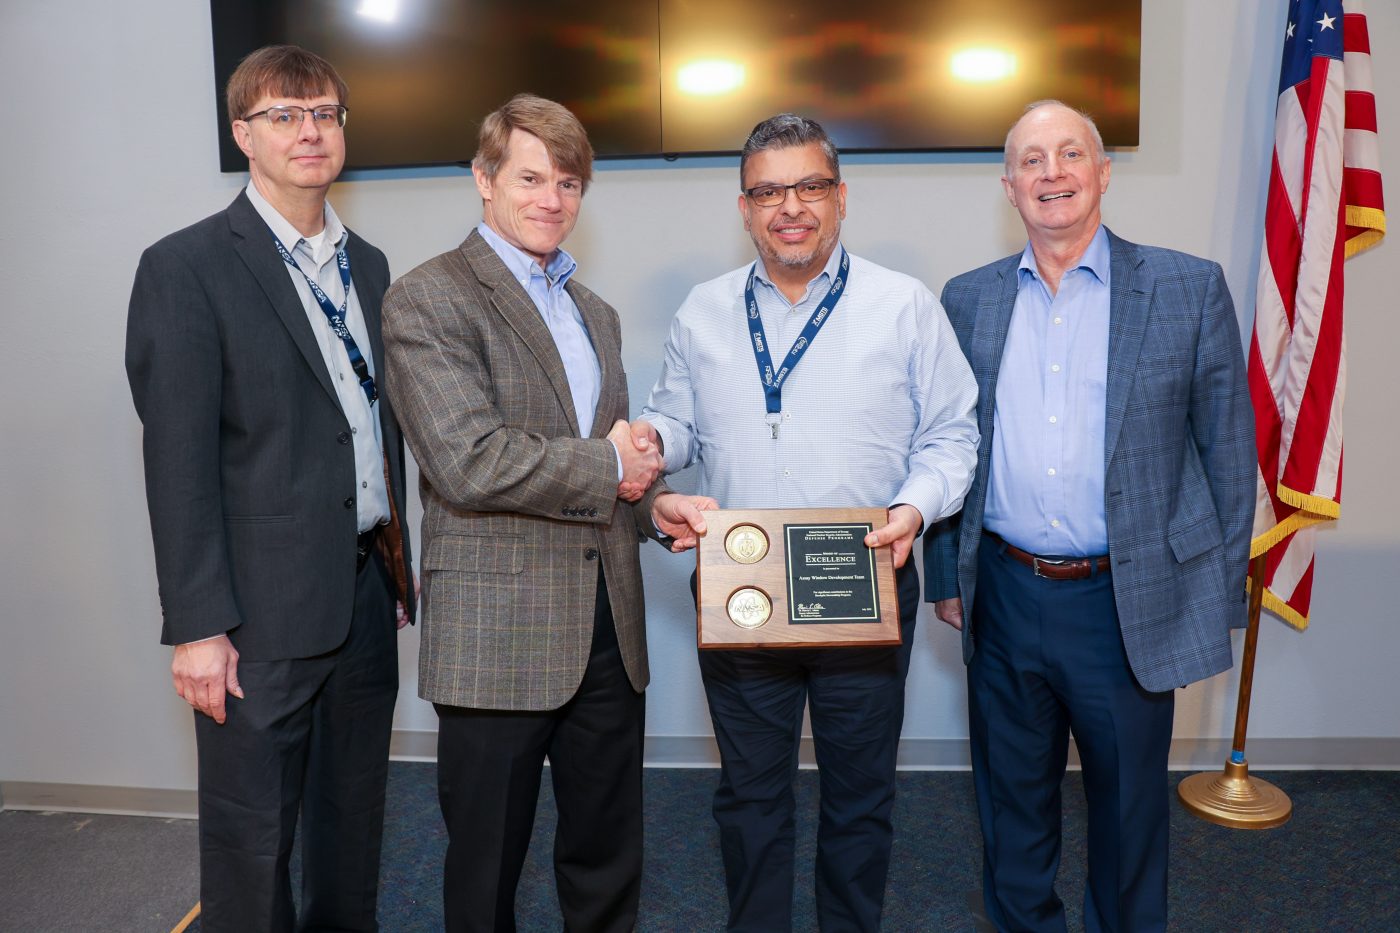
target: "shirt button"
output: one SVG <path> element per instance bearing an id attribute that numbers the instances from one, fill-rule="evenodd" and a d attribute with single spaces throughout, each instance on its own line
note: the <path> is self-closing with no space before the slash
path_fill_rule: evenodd
<path id="1" fill-rule="evenodd" d="M 1054 467 L 1047 469 L 1047 475 L 1052 476 L 1056 475 L 1056 471 Z"/>
<path id="2" fill-rule="evenodd" d="M 1059 527 L 1060 523 L 1059 519 L 1052 519 L 1050 523 L 1051 527 Z"/>
<path id="3" fill-rule="evenodd" d="M 1049 418 L 1049 423 L 1053 424 L 1057 423 L 1057 416 L 1051 415 Z"/>
<path id="4" fill-rule="evenodd" d="M 367 481 L 362 481 L 362 488 L 367 488 Z"/>
<path id="5" fill-rule="evenodd" d="M 1054 324 L 1058 325 L 1062 323 L 1062 318 L 1057 316 L 1053 320 Z"/>
<path id="6" fill-rule="evenodd" d="M 1056 373 L 1060 372 L 1061 368 L 1060 364 L 1052 364 L 1051 369 L 1052 372 Z"/>
<path id="7" fill-rule="evenodd" d="M 791 475 L 791 471 L 787 469 L 783 469 L 783 475 L 785 476 L 789 476 Z"/>
<path id="8" fill-rule="evenodd" d="M 785 412 L 782 416 L 784 421 L 790 420 L 791 416 L 790 413 Z"/>
<path id="9" fill-rule="evenodd" d="M 345 377 L 343 373 L 338 373 L 338 379 L 342 381 L 344 381 Z"/>

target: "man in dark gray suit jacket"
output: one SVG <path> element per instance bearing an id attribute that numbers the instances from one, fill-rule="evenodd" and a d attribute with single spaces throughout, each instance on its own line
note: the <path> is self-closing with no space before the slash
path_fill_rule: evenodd
<path id="1" fill-rule="evenodd" d="M 620 354 L 621 330 L 617 312 L 574 277 L 576 265 L 561 245 L 574 226 L 591 173 L 592 149 L 579 121 L 560 104 L 522 93 L 484 119 L 472 169 L 483 204 L 483 221 L 457 249 L 438 256 L 396 281 L 384 301 L 390 387 L 422 476 L 424 615 L 419 673 L 419 694 L 434 703 L 439 716 L 438 764 L 440 801 L 449 836 L 444 879 L 445 922 L 449 930 L 514 930 L 514 896 L 532 830 L 543 763 L 548 756 L 559 817 L 553 857 L 565 930 L 626 932 L 636 923 L 642 863 L 641 765 L 647 664 L 638 520 L 621 497 L 639 499 L 661 468 L 659 451 L 629 431 L 627 385 Z M 713 507 L 714 501 L 666 493 L 643 519 L 676 538 L 674 550 L 693 545 L 703 525 L 696 507 Z"/>
<path id="2" fill-rule="evenodd" d="M 397 688 L 396 613 L 400 627 L 412 612 L 408 542 L 398 529 L 404 503 L 404 450 L 392 409 L 374 382 L 384 367 L 379 318 L 389 273 L 383 253 L 344 228 L 325 198 L 345 159 L 346 86 L 328 62 L 300 48 L 280 46 L 253 52 L 231 77 L 227 94 L 233 135 L 249 161 L 250 184 L 227 209 L 156 243 L 142 255 L 131 297 L 125 358 L 133 397 L 144 427 L 146 483 L 163 616 L 162 642 L 175 646 L 172 672 L 176 691 L 194 707 L 199 766 L 202 929 L 210 931 L 291 930 L 295 923 L 287 865 L 299 812 L 302 826 L 302 929 L 373 930 L 391 723 Z"/>
<path id="3" fill-rule="evenodd" d="M 984 844 L 984 900 L 988 918 L 1001 930 L 1064 930 L 1064 909 L 1053 888 L 1060 848 L 1060 789 L 1071 732 L 1082 762 L 1089 813 L 1089 881 L 1084 904 L 1086 929 L 1146 931 L 1165 927 L 1169 794 L 1166 779 L 1175 689 L 1231 666 L 1230 627 L 1244 624 L 1244 589 L 1255 480 L 1253 433 L 1238 326 L 1219 265 L 1184 254 L 1123 241 L 1101 225 L 1100 200 L 1109 183 L 1110 165 L 1092 121 L 1057 101 L 1032 103 L 1006 139 L 1004 188 L 1029 233 L 1026 251 L 952 279 L 942 300 L 978 382 L 981 441 L 976 477 L 960 515 L 937 526 L 926 541 L 927 594 L 940 618 L 961 631 L 968 676 L 971 751 Z"/>

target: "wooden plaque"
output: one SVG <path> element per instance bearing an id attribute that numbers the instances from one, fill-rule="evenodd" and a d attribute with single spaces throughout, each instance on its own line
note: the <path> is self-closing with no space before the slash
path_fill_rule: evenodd
<path id="1" fill-rule="evenodd" d="M 888 511 L 883 508 L 841 508 L 837 509 L 725 509 L 705 513 L 707 531 L 697 547 L 697 636 L 700 649 L 877 646 L 893 646 L 901 643 L 897 595 L 891 548 L 869 549 L 862 543 L 866 534 L 888 523 Z"/>

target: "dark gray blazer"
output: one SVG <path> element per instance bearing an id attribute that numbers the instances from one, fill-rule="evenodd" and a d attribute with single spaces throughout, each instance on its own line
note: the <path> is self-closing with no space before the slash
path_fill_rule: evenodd
<path id="1" fill-rule="evenodd" d="M 1109 232 L 1111 265 L 1109 351 L 1105 421 L 1105 508 L 1116 606 L 1128 659 L 1139 684 L 1151 692 L 1173 689 L 1228 669 L 1232 663 L 1229 627 L 1245 624 L 1244 586 L 1255 497 L 1256 460 L 1253 426 L 1238 325 L 1219 264 L 1169 250 L 1128 243 Z M 1019 253 L 950 280 L 941 299 L 978 382 L 980 443 L 977 473 L 961 514 L 936 526 L 925 540 L 926 596 L 930 601 L 962 596 L 964 661 L 970 660 L 976 647 L 970 616 L 977 589 L 976 557 L 986 497 L 998 372 L 1017 292 Z"/>
<path id="2" fill-rule="evenodd" d="M 474 230 L 460 247 L 429 261 L 395 282 L 384 299 L 384 325 L 389 385 L 422 477 L 423 621 L 419 671 L 419 696 L 434 702 L 469 708 L 547 710 L 559 707 L 577 691 L 590 655 L 599 562 L 603 565 L 623 663 L 634 690 L 644 690 L 648 677 L 638 528 L 631 507 L 617 500 L 616 452 L 605 436 L 614 422 L 629 416 L 626 375 L 622 368 L 620 323 L 615 310 L 572 278 L 567 288 L 580 311 L 601 367 L 601 391 L 590 437 L 581 439 L 563 361 L 538 309 L 488 243 Z"/>
<path id="3" fill-rule="evenodd" d="M 143 253 L 132 290 L 127 328 L 126 367 L 135 405 L 143 424 L 146 485 L 164 624 L 162 642 L 176 645 L 227 632 L 244 661 L 316 656 L 340 645 L 350 629 L 355 585 L 357 527 L 355 458 L 349 430 L 306 313 L 263 220 L 242 192 L 227 209 L 159 241 Z M 377 375 L 384 372 L 379 306 L 389 279 L 384 255 L 351 232 L 347 246 L 354 284 L 365 318 Z M 405 505 L 403 444 L 390 401 L 382 391 L 378 408 L 394 507 L 401 516 Z M 402 571 L 411 579 L 406 538 Z"/>

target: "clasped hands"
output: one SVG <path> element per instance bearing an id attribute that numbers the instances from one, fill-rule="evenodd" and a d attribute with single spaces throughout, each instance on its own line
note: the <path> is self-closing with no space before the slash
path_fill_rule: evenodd
<path id="1" fill-rule="evenodd" d="M 621 419 L 615 423 L 607 436 L 617 450 L 622 463 L 623 477 L 618 486 L 618 497 L 628 502 L 639 501 L 664 469 L 662 443 L 654 426 L 648 422 L 640 419 L 629 424 Z M 677 553 L 696 547 L 699 536 L 707 530 L 701 512 L 719 508 L 714 498 L 666 492 L 656 497 L 652 505 L 652 520 L 657 530 L 670 539 L 670 549 Z"/>
<path id="2" fill-rule="evenodd" d="M 654 426 L 647 421 L 639 419 L 631 423 L 618 419 L 606 437 L 615 447 L 622 464 L 622 478 L 618 486 L 617 496 L 627 502 L 637 502 L 656 480 L 664 467 L 661 442 Z"/>

